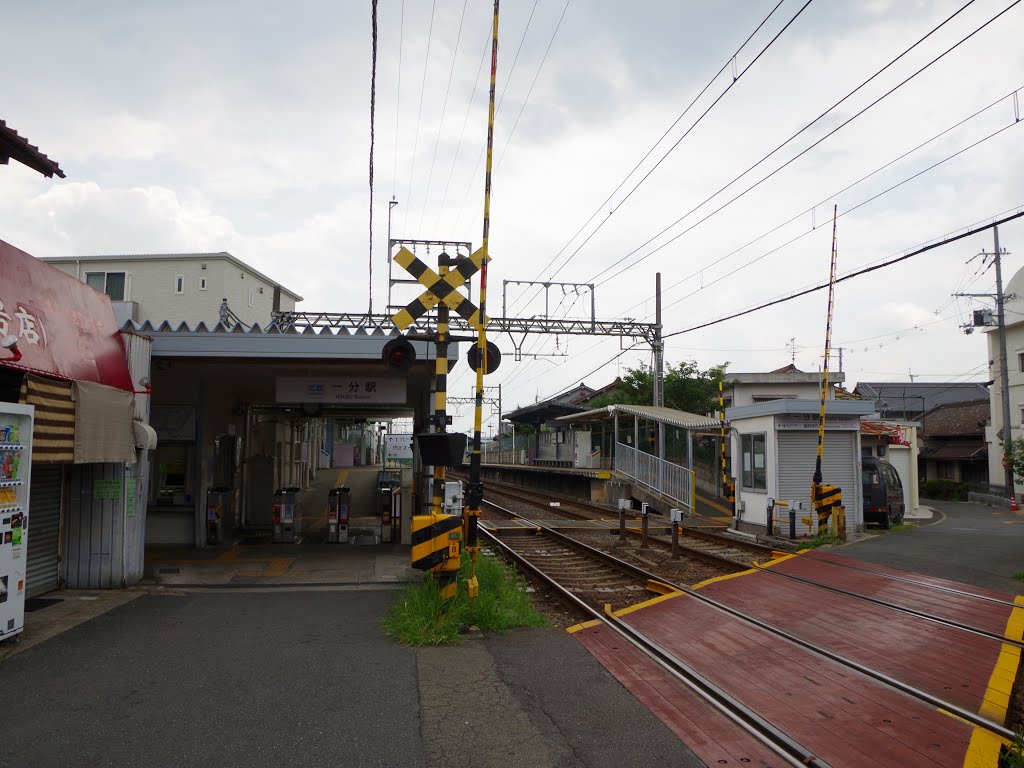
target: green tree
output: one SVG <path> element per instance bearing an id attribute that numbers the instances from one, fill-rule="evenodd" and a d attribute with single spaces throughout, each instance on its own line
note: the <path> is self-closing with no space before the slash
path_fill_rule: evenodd
<path id="1" fill-rule="evenodd" d="M 1019 438 L 1011 440 L 1010 447 L 1010 458 L 1014 477 L 1017 483 L 1024 483 L 1024 438 Z M 1001 484 L 992 479 L 994 484 Z"/>
<path id="2" fill-rule="evenodd" d="M 668 365 L 665 375 L 665 406 L 702 415 L 718 409 L 718 385 L 725 377 L 726 363 L 701 370 L 695 361 L 685 361 L 675 365 Z M 588 403 L 588 407 L 598 408 L 613 404 L 651 405 L 653 400 L 653 387 L 654 373 L 651 367 L 642 365 L 636 368 L 629 368 L 614 391 L 596 398 Z"/>

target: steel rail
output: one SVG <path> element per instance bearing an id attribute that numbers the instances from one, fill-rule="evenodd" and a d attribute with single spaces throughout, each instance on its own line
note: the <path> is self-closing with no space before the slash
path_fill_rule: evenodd
<path id="1" fill-rule="evenodd" d="M 763 718 L 664 649 L 614 616 L 598 611 L 549 576 L 528 559 L 511 548 L 491 531 L 480 530 L 508 557 L 542 581 L 562 599 L 582 612 L 604 623 L 612 631 L 631 644 L 665 671 L 752 738 L 770 749 L 794 768 L 806 768 L 810 766 L 829 768 L 828 764 L 821 760 L 780 731 Z"/>
<path id="2" fill-rule="evenodd" d="M 734 572 L 749 569 L 752 564 L 733 560 L 725 556 L 704 551 L 681 544 L 677 546 L 680 552 L 695 559 L 701 560 L 712 565 L 726 567 Z M 523 515 L 507 510 L 488 500 L 484 500 L 484 503 L 499 509 L 505 514 L 522 521 L 535 525 L 543 521 L 537 521 Z M 584 532 L 605 532 L 614 533 L 616 529 L 612 527 L 602 529 L 574 529 Z M 671 546 L 670 542 L 653 535 L 649 535 L 649 539 L 663 546 Z M 642 537 L 643 533 L 627 528 L 627 534 L 634 538 Z M 561 530 L 551 529 L 562 535 L 567 535 Z"/>
<path id="3" fill-rule="evenodd" d="M 818 582 L 808 578 L 787 573 L 755 564 L 754 567 L 777 576 L 789 579 L 887 608 L 905 613 L 935 623 L 953 628 L 1020 648 L 1024 650 L 1024 641 L 1015 640 L 991 631 L 982 629 L 951 619 L 941 617 L 919 610 L 837 587 Z"/>
<path id="4" fill-rule="evenodd" d="M 832 651 L 824 648 L 776 626 L 734 608 L 685 585 L 679 584 L 647 571 L 649 579 L 668 586 L 726 614 L 788 641 L 811 652 L 847 667 L 920 701 L 951 713 L 973 725 L 983 728 L 1004 739 L 1013 740 L 1017 737 L 1013 730 L 973 712 Z M 515 553 L 515 559 L 525 564 L 547 583 L 552 580 L 540 571 L 536 565 L 528 562 Z M 545 526 L 535 523 L 538 528 L 548 531 L 556 538 L 571 538 Z M 510 550 L 493 532 L 487 531 L 487 536 L 500 545 L 504 551 Z M 584 606 L 587 613 L 594 613 L 592 609 L 569 592 L 572 603 Z M 592 551 L 599 556 L 607 554 L 580 542 L 575 542 L 581 547 Z M 557 584 L 556 589 L 560 594 L 566 591 Z M 771 568 L 759 568 L 760 571 L 773 572 Z"/>
<path id="5" fill-rule="evenodd" d="M 888 573 L 848 563 L 814 558 L 814 562 L 865 572 L 892 580 L 911 584 L 947 593 L 1002 605 L 1014 608 L 1022 608 L 1020 604 L 1010 601 L 983 595 L 967 591 Z"/>

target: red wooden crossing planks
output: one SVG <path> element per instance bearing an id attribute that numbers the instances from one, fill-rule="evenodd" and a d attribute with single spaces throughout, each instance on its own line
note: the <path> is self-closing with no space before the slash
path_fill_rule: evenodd
<path id="1" fill-rule="evenodd" d="M 961 765 L 972 728 L 846 668 L 790 644 L 694 600 L 685 599 L 631 614 L 624 619 L 723 687 L 833 765 Z M 823 664 L 832 674 L 819 674 Z"/>
<path id="2" fill-rule="evenodd" d="M 722 715 L 613 632 L 601 625 L 576 632 L 577 639 L 642 703 L 646 706 L 702 760 L 709 765 L 742 766 L 770 766 L 783 765 L 774 753 L 731 723 Z"/>
<path id="3" fill-rule="evenodd" d="M 977 711 L 985 695 L 1000 649 L 998 642 L 886 608 L 820 590 L 808 585 L 763 573 L 754 573 L 743 578 L 715 583 L 701 590 L 708 596 L 813 643 L 961 706 Z"/>
<path id="4" fill-rule="evenodd" d="M 1012 609 L 1009 605 L 933 589 L 925 586 L 892 579 L 879 573 L 873 573 L 856 568 L 842 567 L 820 556 L 810 555 L 792 558 L 774 565 L 772 569 L 784 573 L 789 573 L 835 587 L 932 614 L 1001 635 L 1004 631 Z M 967 585 L 942 584 L 951 589 L 967 590 Z M 1014 595 L 1001 595 L 999 599 L 1012 603 Z"/>
<path id="5" fill-rule="evenodd" d="M 843 568 L 854 568 L 911 579 L 915 581 L 962 591 L 1006 602 L 1013 602 L 1015 595 L 1009 593 L 931 576 L 873 563 L 858 560 L 852 557 L 845 557 L 821 550 L 811 550 L 801 554 L 801 557 L 814 559 Z"/>

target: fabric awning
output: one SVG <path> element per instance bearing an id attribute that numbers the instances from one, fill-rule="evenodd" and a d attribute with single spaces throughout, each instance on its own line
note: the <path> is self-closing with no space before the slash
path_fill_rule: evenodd
<path id="1" fill-rule="evenodd" d="M 92 382 L 76 381 L 72 387 L 75 407 L 74 460 L 75 464 L 90 463 L 134 463 L 136 459 L 133 426 L 133 393 Z"/>
<path id="2" fill-rule="evenodd" d="M 26 374 L 22 381 L 19 402 L 35 406 L 32 452 L 32 462 L 49 463 L 73 462 L 75 455 L 75 405 L 72 392 L 72 383 Z"/>

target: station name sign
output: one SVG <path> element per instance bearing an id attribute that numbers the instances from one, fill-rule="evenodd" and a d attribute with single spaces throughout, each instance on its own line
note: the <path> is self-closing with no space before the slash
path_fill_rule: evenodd
<path id="1" fill-rule="evenodd" d="M 370 375 L 368 376 L 334 377 L 277 377 L 276 382 L 276 402 L 283 403 L 360 404 L 405 404 L 407 399 L 406 379 Z"/>
<path id="2" fill-rule="evenodd" d="M 775 417 L 775 429 L 780 430 L 818 430 L 819 414 L 814 414 L 791 414 L 779 415 Z M 835 430 L 858 431 L 860 427 L 860 417 L 856 415 L 830 415 L 826 414 L 825 429 L 831 431 Z"/>

